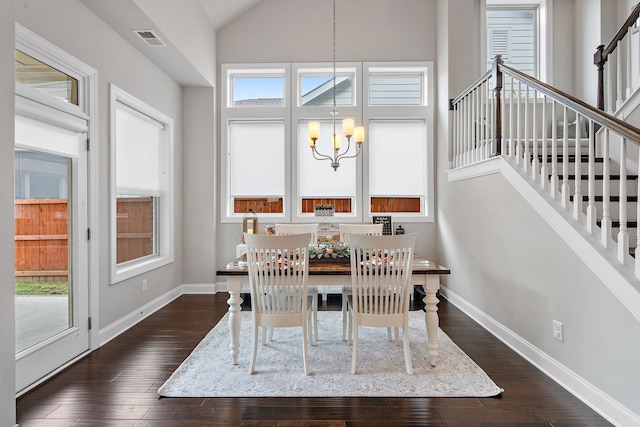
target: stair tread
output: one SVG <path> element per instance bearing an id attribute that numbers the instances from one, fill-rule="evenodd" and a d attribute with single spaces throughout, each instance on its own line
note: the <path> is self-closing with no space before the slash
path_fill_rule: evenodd
<path id="1" fill-rule="evenodd" d="M 620 202 L 620 196 L 615 195 L 611 195 L 610 197 L 609 195 L 609 201 L 612 202 Z M 627 202 L 637 202 L 638 200 L 638 196 L 627 196 Z M 597 202 L 603 202 L 604 200 L 603 196 L 601 195 L 596 195 L 598 196 L 594 196 L 594 201 Z M 582 199 L 585 203 L 589 201 L 589 197 L 588 195 L 584 195 L 583 194 Z M 571 195 L 569 200 L 573 201 L 575 195 Z"/>

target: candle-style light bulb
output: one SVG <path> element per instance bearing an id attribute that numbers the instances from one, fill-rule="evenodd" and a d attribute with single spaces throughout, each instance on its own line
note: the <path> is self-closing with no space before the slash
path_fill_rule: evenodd
<path id="1" fill-rule="evenodd" d="M 342 123 L 343 129 L 343 134 L 348 138 L 352 137 L 354 132 L 354 119 L 344 119 Z"/>
<path id="2" fill-rule="evenodd" d="M 356 143 L 360 143 L 364 142 L 364 138 L 365 136 L 364 131 L 364 127 L 363 126 L 359 126 L 355 128 L 354 133 L 355 138 L 354 138 Z"/>

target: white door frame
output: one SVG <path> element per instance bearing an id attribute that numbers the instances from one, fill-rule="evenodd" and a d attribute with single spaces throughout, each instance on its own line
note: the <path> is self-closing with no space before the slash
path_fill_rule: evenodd
<path id="1" fill-rule="evenodd" d="M 88 125 L 87 135 L 89 150 L 87 154 L 88 195 L 87 218 L 87 228 L 92 231 L 88 246 L 88 281 L 88 315 L 91 319 L 92 327 L 89 331 L 89 351 L 99 348 L 99 237 L 98 226 L 99 222 L 98 207 L 99 181 L 98 170 L 99 160 L 97 143 L 98 139 L 97 115 L 98 109 L 98 79 L 96 70 L 80 61 L 53 44 L 22 26 L 16 22 L 16 48 L 25 53 L 61 71 L 78 79 L 78 106 L 71 105 L 43 94 L 34 93 L 26 88 L 17 89 L 17 92 L 26 89 L 29 98 L 44 103 L 62 111 L 81 117 L 86 118 Z M 23 394 L 73 363 L 84 355 L 79 355 L 41 379 L 16 393 L 16 397 Z"/>

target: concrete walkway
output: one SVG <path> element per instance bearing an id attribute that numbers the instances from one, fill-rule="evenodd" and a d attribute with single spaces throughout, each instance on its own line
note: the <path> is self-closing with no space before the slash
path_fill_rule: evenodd
<path id="1" fill-rule="evenodd" d="M 67 329 L 70 323 L 69 314 L 69 296 L 15 296 L 16 323 L 16 353 L 24 350 L 54 335 Z"/>

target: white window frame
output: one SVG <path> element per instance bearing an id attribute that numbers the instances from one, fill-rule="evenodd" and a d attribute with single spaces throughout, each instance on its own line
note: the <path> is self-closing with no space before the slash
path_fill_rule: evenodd
<path id="1" fill-rule="evenodd" d="M 370 212 L 369 193 L 369 167 L 368 162 L 364 161 L 363 188 L 363 204 L 366 208 L 364 222 L 370 222 L 373 216 L 392 216 L 395 222 L 435 222 L 435 167 L 434 150 L 435 140 L 434 109 L 435 102 L 434 91 L 434 64 L 430 60 L 422 62 L 395 62 L 391 63 L 381 62 L 368 62 L 363 65 L 364 78 L 363 91 L 366 101 L 363 105 L 365 129 L 369 128 L 370 120 L 385 120 L 424 119 L 426 123 L 426 146 L 424 163 L 425 167 L 423 187 L 426 193 L 422 196 L 420 213 L 374 213 Z M 422 105 L 399 106 L 395 105 L 385 106 L 370 106 L 368 101 L 369 93 L 369 75 L 381 73 L 417 73 L 423 73 L 423 95 Z M 365 137 L 364 153 L 366 159 L 369 155 L 369 149 Z"/>
<path id="2" fill-rule="evenodd" d="M 356 193 L 353 199 L 352 212 L 347 214 L 335 214 L 334 221 L 347 222 L 370 222 L 373 216 L 392 215 L 395 221 L 412 222 L 433 222 L 435 218 L 435 148 L 434 107 L 435 103 L 434 66 L 432 61 L 413 61 L 409 62 L 345 62 L 336 64 L 336 74 L 353 73 L 353 106 L 338 106 L 340 120 L 345 117 L 354 118 L 356 123 L 365 125 L 365 139 L 362 155 L 345 161 L 356 161 Z M 283 120 L 285 124 L 285 191 L 282 215 L 264 214 L 258 213 L 261 223 L 280 222 L 307 223 L 323 221 L 326 217 L 316 217 L 311 213 L 302 214 L 302 200 L 299 190 L 300 165 L 297 161 L 300 150 L 309 151 L 307 141 L 300 141 L 298 127 L 300 123 L 329 119 L 331 108 L 326 106 L 300 106 L 300 75 L 310 71 L 333 72 L 332 63 L 319 63 L 265 64 L 221 64 L 221 150 L 223 159 L 221 163 L 221 223 L 241 223 L 245 213 L 233 214 L 233 202 L 230 191 L 230 165 L 226 155 L 229 151 L 229 123 L 235 121 L 250 121 Z M 368 185 L 368 153 L 366 129 L 370 119 L 407 119 L 418 118 L 426 120 L 425 180 L 424 185 L 425 190 L 420 213 L 370 213 Z M 365 70 L 402 73 L 419 71 L 424 74 L 423 89 L 423 106 L 381 106 L 369 107 L 368 102 L 368 75 Z M 252 73 L 263 76 L 275 72 L 284 72 L 285 79 L 284 107 L 256 107 L 246 108 L 232 107 L 231 92 L 232 77 L 240 73 Z M 324 162 L 328 171 L 332 171 L 329 162 Z"/>
<path id="3" fill-rule="evenodd" d="M 110 106 L 111 188 L 111 285 L 174 262 L 174 171 L 173 165 L 174 151 L 174 123 L 173 119 L 114 85 L 110 83 Z M 163 125 L 164 129 L 161 135 L 161 167 L 164 172 L 160 185 L 159 206 L 155 205 L 154 216 L 157 222 L 154 239 L 157 250 L 155 254 L 117 264 L 117 225 L 116 216 L 117 200 L 116 177 L 116 129 L 115 116 L 117 103 L 121 103 Z"/>
<path id="4" fill-rule="evenodd" d="M 312 106 L 301 106 L 301 77 L 306 74 L 333 74 L 333 63 L 293 63 L 292 68 L 293 82 L 294 88 L 292 92 L 296 97 L 295 106 L 292 112 L 292 120 L 294 124 L 292 132 L 293 148 L 292 158 L 297 160 L 299 155 L 312 155 L 306 140 L 300 141 L 298 135 L 298 127 L 300 123 L 308 123 L 309 121 L 328 120 L 332 119 L 331 113 L 332 105 Z M 352 105 L 337 105 L 338 115 L 336 119 L 336 133 L 342 133 L 342 118 L 354 118 L 357 127 L 362 121 L 362 63 L 352 62 L 342 62 L 336 64 L 336 77 L 352 75 Z M 355 183 L 356 193 L 352 199 L 352 213 L 335 213 L 333 217 L 342 222 L 361 222 L 363 217 L 362 192 L 362 182 L 363 152 L 359 157 L 342 160 L 345 162 L 355 162 Z M 315 217 L 315 213 L 302 213 L 302 197 L 299 190 L 300 177 L 303 172 L 300 168 L 300 164 L 296 161 L 294 166 L 295 174 L 295 179 L 292 186 L 294 204 L 292 208 L 292 222 L 309 222 L 327 220 L 322 217 Z M 330 176 L 334 172 L 330 165 L 329 161 L 321 161 Z M 333 153 L 327 152 L 322 154 L 332 155 Z M 347 141 L 343 139 L 343 144 Z"/>
<path id="5" fill-rule="evenodd" d="M 291 68 L 290 64 L 268 63 L 270 64 L 223 64 L 221 68 L 222 83 L 220 93 L 221 105 L 221 159 L 221 223 L 242 223 L 245 213 L 234 213 L 230 184 L 231 173 L 229 159 L 230 145 L 229 123 L 234 122 L 250 122 L 283 121 L 285 128 L 285 165 L 291 165 L 291 139 L 290 92 Z M 254 77 L 279 76 L 284 77 L 284 107 L 232 107 L 232 86 L 233 77 L 239 75 Z M 291 192 L 291 169 L 285 166 L 285 193 L 283 197 L 283 214 L 266 214 L 258 213 L 261 223 L 276 222 L 289 222 L 291 218 L 290 206 Z"/>
<path id="6" fill-rule="evenodd" d="M 553 31 L 553 0 L 486 0 L 486 7 L 503 7 L 508 8 L 533 7 L 537 8 L 537 50 L 536 54 L 537 70 L 537 74 L 536 78 L 546 83 L 553 85 Z M 481 36 L 484 40 L 485 53 L 482 57 L 486 57 L 487 42 L 486 37 L 486 8 L 482 16 L 483 26 L 484 30 Z M 486 72 L 483 59 L 482 73 Z"/>

